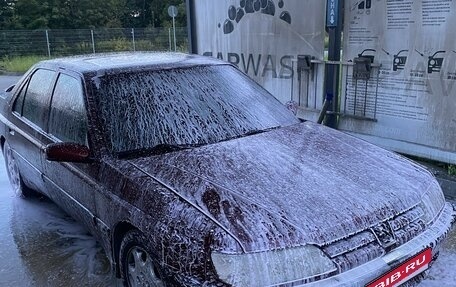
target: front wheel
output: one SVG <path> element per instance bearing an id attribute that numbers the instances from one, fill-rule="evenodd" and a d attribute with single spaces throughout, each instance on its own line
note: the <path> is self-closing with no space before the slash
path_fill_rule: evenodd
<path id="1" fill-rule="evenodd" d="M 5 142 L 3 152 L 6 168 L 9 180 L 15 194 L 21 197 L 30 197 L 36 194 L 35 192 L 26 186 L 22 179 L 16 160 L 14 156 L 13 151 L 7 142 Z"/>
<path id="2" fill-rule="evenodd" d="M 120 249 L 120 269 L 123 283 L 125 287 L 166 287 L 166 284 L 164 283 L 162 274 L 158 268 L 155 259 L 146 247 L 145 243 L 147 239 L 139 230 L 132 230 L 125 235 L 122 241 Z"/>

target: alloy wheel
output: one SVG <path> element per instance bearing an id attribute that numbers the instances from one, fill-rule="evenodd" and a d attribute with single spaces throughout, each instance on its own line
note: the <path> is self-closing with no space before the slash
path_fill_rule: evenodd
<path id="1" fill-rule="evenodd" d="M 127 255 L 127 279 L 130 287 L 163 287 L 165 286 L 160 278 L 157 276 L 152 259 L 146 250 L 137 246 L 133 246 L 129 251 Z"/>
<path id="2" fill-rule="evenodd" d="M 13 155 L 13 151 L 9 147 L 8 145 L 5 145 L 5 156 L 7 164 L 7 171 L 8 177 L 12 187 L 15 194 L 20 195 L 22 194 L 21 189 L 21 179 L 19 169 L 17 165 L 16 161 Z"/>

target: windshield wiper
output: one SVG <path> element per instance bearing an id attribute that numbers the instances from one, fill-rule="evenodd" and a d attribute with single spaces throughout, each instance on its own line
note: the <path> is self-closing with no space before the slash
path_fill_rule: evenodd
<path id="1" fill-rule="evenodd" d="M 155 146 L 150 148 L 138 149 L 128 151 L 118 152 L 117 154 L 120 159 L 131 158 L 141 157 L 146 156 L 158 155 L 177 151 L 181 150 L 194 148 L 197 147 L 204 145 L 202 144 L 159 144 Z"/>
<path id="2" fill-rule="evenodd" d="M 142 157 L 147 156 L 158 155 L 173 152 L 198 147 L 212 143 L 183 144 L 170 144 L 164 143 L 166 144 L 159 144 L 155 146 L 150 148 L 138 149 L 127 151 L 118 152 L 117 155 L 119 159 L 124 159 Z M 236 135 L 225 139 L 218 142 L 223 142 L 235 139 L 254 135 L 270 131 L 276 129 L 280 128 L 282 126 L 277 126 L 268 128 L 252 130 L 240 135 Z"/>
<path id="3" fill-rule="evenodd" d="M 277 127 L 272 127 L 264 129 L 253 130 L 246 133 L 242 135 L 241 136 L 241 137 L 248 136 L 249 136 L 262 133 L 272 131 L 270 130 L 274 130 L 279 128 L 282 126 L 275 126 Z"/>
<path id="4" fill-rule="evenodd" d="M 227 141 L 244 137 L 250 136 L 267 132 L 280 128 L 282 127 L 280 126 L 274 126 L 276 127 L 272 127 L 264 129 L 260 129 L 252 130 L 243 134 L 234 136 L 232 137 L 227 138 L 221 141 Z"/>

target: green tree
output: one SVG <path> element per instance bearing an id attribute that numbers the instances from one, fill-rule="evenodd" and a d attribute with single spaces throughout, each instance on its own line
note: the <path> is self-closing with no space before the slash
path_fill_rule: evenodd
<path id="1" fill-rule="evenodd" d="M 48 26 L 49 13 L 49 4 L 47 0 L 43 2 L 35 0 L 17 0 L 13 3 L 14 15 L 14 23 L 11 23 L 14 28 L 25 29 L 35 29 L 44 28 Z"/>
<path id="2" fill-rule="evenodd" d="M 179 14 L 175 21 L 178 27 L 186 26 L 185 0 L 43 0 L 0 0 L 0 29 L 75 29 L 92 28 L 115 27 L 133 28 L 146 27 L 167 27 L 171 26 L 171 19 L 166 11 L 170 5 L 178 6 Z"/>
<path id="3" fill-rule="evenodd" d="M 186 6 L 185 2 L 181 3 L 175 3 L 175 5 L 178 9 L 178 14 L 176 18 L 175 19 L 175 23 L 176 27 L 186 27 L 187 25 Z M 165 8 L 166 13 L 166 17 L 163 22 L 163 26 L 167 25 L 167 23 L 171 23 L 169 24 L 171 27 L 172 23 L 172 19 L 168 14 L 168 7 Z M 175 1 L 178 2 L 183 2 L 181 1 Z"/>
<path id="4" fill-rule="evenodd" d="M 0 0 L 0 27 L 2 27 L 2 29 L 7 29 L 11 28 L 14 17 L 14 0 Z"/>
<path id="5" fill-rule="evenodd" d="M 168 0 L 166 1 L 154 0 L 151 2 L 156 4 L 152 8 L 159 13 L 157 19 L 157 23 L 162 27 L 172 27 L 172 18 L 168 14 L 168 8 L 171 4 L 178 8 L 178 15 L 175 20 L 177 27 L 183 27 L 187 26 L 186 13 L 186 5 L 185 0 Z"/>
<path id="6" fill-rule="evenodd" d="M 49 23 L 48 28 L 55 29 L 76 29 L 87 28 L 110 27 L 121 27 L 121 16 L 119 11 L 121 11 L 123 7 L 121 3 L 125 1 L 115 0 L 70 0 L 64 1 L 58 0 L 54 0 L 55 3 L 49 16 Z"/>

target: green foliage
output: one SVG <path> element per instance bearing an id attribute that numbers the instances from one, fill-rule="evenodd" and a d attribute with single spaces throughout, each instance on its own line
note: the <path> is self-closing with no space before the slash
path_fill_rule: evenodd
<path id="1" fill-rule="evenodd" d="M 39 61 L 47 59 L 46 57 L 38 56 L 19 56 L 17 57 L 4 57 L 4 58 L 0 60 L 0 69 L 4 70 L 8 72 L 18 72 L 22 73 L 25 72 L 32 66 Z"/>
<path id="2" fill-rule="evenodd" d="M 131 51 L 135 48 L 136 51 L 165 51 L 169 50 L 169 44 L 167 40 L 166 43 L 160 40 L 164 38 L 157 38 L 153 40 L 139 40 L 135 41 L 135 46 L 133 49 L 133 44 L 131 40 L 123 38 L 118 38 L 106 41 L 97 42 L 96 46 L 97 52 L 114 52 Z M 184 52 L 188 51 L 187 43 L 178 43 L 177 47 L 177 51 Z"/>
<path id="3" fill-rule="evenodd" d="M 182 27 L 186 26 L 185 0 L 68 0 L 64 1 L 58 0 L 0 0 L 0 29 L 76 29 L 110 27 L 120 27 L 137 28 L 170 26 L 171 20 L 167 12 L 169 6 L 174 5 L 178 7 L 179 14 L 176 18 L 176 27 Z"/>
<path id="4" fill-rule="evenodd" d="M 99 52 L 114 52 L 127 51 L 131 51 L 133 50 L 131 41 L 124 38 L 119 37 L 108 41 L 101 41 L 97 42 L 96 46 L 96 50 Z"/>
<path id="5" fill-rule="evenodd" d="M 15 0 L 3 0 L 1 1 L 0 2 L 0 27 L 7 27 L 11 25 L 11 21 L 13 21 L 14 11 L 13 5 L 14 1 Z"/>
<path id="6" fill-rule="evenodd" d="M 448 168 L 448 174 L 452 176 L 456 176 L 456 165 L 449 165 Z"/>
<path id="7" fill-rule="evenodd" d="M 172 5 L 175 5 L 178 9 L 178 14 L 176 18 L 175 19 L 176 24 L 175 22 L 176 27 L 183 27 L 187 26 L 186 19 L 186 7 L 185 2 L 178 4 L 182 1 L 170 1 Z M 160 23 L 161 22 L 163 27 L 172 27 L 172 19 L 168 14 L 168 9 L 169 5 L 164 5 L 161 12 L 160 19 Z"/>

